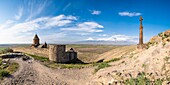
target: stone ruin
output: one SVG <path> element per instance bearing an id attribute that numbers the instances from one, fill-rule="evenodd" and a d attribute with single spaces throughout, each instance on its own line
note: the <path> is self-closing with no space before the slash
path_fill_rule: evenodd
<path id="1" fill-rule="evenodd" d="M 33 39 L 33 44 L 31 46 L 32 48 L 33 46 L 32 51 L 34 47 L 35 49 L 40 50 L 42 49 L 40 48 L 47 48 L 48 50 L 48 57 L 50 61 L 54 61 L 58 63 L 70 63 L 68 62 L 77 60 L 77 53 L 72 47 L 70 50 L 66 51 L 66 45 L 49 45 L 48 47 L 46 42 L 42 45 L 40 44 L 40 40 L 37 34 L 36 34 Z"/>
<path id="2" fill-rule="evenodd" d="M 69 62 L 73 60 L 76 60 L 77 58 L 77 52 L 72 48 L 68 51 L 66 51 L 66 45 L 49 45 L 49 60 L 54 61 L 58 63 L 64 63 Z"/>
<path id="3" fill-rule="evenodd" d="M 72 48 L 66 52 L 66 56 L 70 59 L 68 60 L 77 60 L 77 52 Z"/>

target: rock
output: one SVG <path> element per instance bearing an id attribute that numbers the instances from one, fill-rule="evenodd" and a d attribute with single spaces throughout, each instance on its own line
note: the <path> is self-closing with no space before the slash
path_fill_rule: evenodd
<path id="1" fill-rule="evenodd" d="M 151 38 L 149 42 L 152 43 L 160 43 L 162 40 L 162 38 L 158 36 L 155 36 Z"/>
<path id="2" fill-rule="evenodd" d="M 164 36 L 168 36 L 166 37 L 170 36 L 170 30 L 168 30 L 164 32 Z"/>

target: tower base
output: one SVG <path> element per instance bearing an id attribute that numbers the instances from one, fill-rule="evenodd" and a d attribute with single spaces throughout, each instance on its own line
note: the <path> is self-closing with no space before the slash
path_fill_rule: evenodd
<path id="1" fill-rule="evenodd" d="M 142 49 L 146 49 L 146 45 L 144 44 L 137 44 L 137 49 L 144 50 Z"/>

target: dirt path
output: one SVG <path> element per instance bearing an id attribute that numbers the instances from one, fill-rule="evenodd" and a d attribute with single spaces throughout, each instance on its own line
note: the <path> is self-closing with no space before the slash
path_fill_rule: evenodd
<path id="1" fill-rule="evenodd" d="M 76 69 L 52 69 L 45 67 L 47 66 L 42 65 L 36 61 L 30 61 L 33 63 L 28 63 L 28 61 L 22 61 L 22 59 L 14 59 L 11 61 L 19 63 L 20 67 L 18 71 L 14 73 L 11 77 L 5 79 L 1 85 L 82 85 L 83 82 L 83 85 L 87 85 L 91 83 L 91 81 L 90 79 L 92 75 L 93 70 L 92 68 Z"/>
<path id="2" fill-rule="evenodd" d="M 50 85 L 54 84 L 54 80 L 50 78 L 45 74 L 44 76 L 44 74 L 42 75 L 38 72 L 34 66 L 34 64 L 36 64 L 35 60 L 34 62 L 33 60 L 32 63 L 28 63 L 27 61 L 23 61 L 20 59 L 15 60 L 17 59 L 11 61 L 13 61 L 19 63 L 20 67 L 18 71 L 13 74 L 10 78 L 6 79 L 5 78 L 5 82 L 1 84 L 6 85 L 17 85 L 15 84 L 20 85 L 40 85 L 45 84 L 43 85 L 47 84 L 45 85 Z"/>

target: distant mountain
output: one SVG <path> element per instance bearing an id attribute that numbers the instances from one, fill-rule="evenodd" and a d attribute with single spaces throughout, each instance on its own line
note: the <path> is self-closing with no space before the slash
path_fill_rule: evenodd
<path id="1" fill-rule="evenodd" d="M 4 48 L 11 47 L 24 46 L 29 46 L 31 44 L 0 44 L 0 48 Z"/>
<path id="2" fill-rule="evenodd" d="M 104 44 L 109 45 L 131 45 L 138 44 L 134 42 L 122 41 L 100 41 L 90 40 L 86 40 L 88 41 L 83 41 L 75 42 L 75 44 L 101 44 L 106 45 Z"/>

